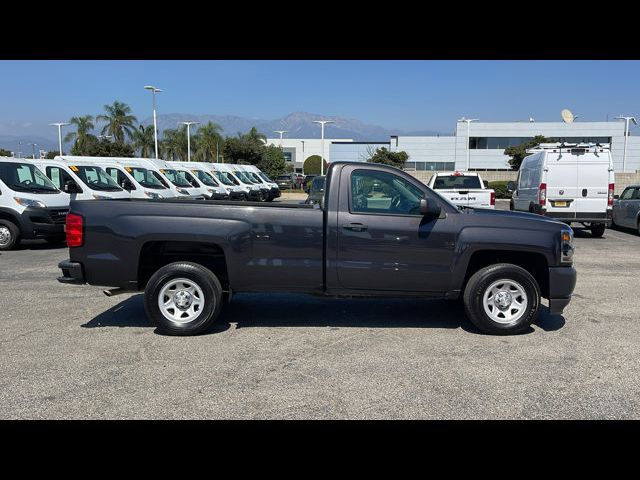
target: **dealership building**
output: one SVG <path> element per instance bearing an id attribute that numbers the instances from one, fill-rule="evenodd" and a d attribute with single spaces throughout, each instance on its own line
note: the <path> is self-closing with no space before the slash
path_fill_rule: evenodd
<path id="1" fill-rule="evenodd" d="M 454 136 L 392 136 L 388 139 L 375 139 L 365 142 L 357 142 L 352 139 L 324 139 L 324 156 L 327 162 L 343 160 L 364 162 L 376 148 L 384 147 L 394 152 L 405 151 L 409 157 L 405 168 L 420 171 L 458 170 L 509 171 L 508 157 L 504 153 L 504 148 L 521 144 L 539 135 L 570 143 L 610 143 L 615 171 L 640 172 L 640 136 L 628 136 L 625 159 L 625 121 L 587 122 L 504 122 L 458 121 Z M 292 139 L 284 138 L 281 143 L 280 139 L 267 139 L 268 143 L 282 145 L 286 159 L 297 171 L 302 172 L 304 160 L 312 155 L 321 155 L 321 139 Z"/>

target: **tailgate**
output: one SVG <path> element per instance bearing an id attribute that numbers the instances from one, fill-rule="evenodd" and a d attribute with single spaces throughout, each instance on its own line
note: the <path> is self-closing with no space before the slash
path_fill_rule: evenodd
<path id="1" fill-rule="evenodd" d="M 478 208 L 484 208 L 491 207 L 491 190 L 479 189 L 470 189 L 466 190 L 462 189 L 458 190 L 446 189 L 437 189 L 436 192 L 448 199 L 453 203 L 457 205 L 461 205 Z"/>

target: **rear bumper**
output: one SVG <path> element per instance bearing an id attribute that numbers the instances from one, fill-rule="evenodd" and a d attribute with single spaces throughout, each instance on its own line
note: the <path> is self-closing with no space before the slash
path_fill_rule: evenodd
<path id="1" fill-rule="evenodd" d="M 66 216 L 68 212 L 69 208 L 53 208 L 27 207 L 18 218 L 20 223 L 21 237 L 27 239 L 36 239 L 60 236 L 64 236 L 64 228 Z"/>
<path id="2" fill-rule="evenodd" d="M 569 267 L 549 267 L 549 309 L 551 314 L 561 314 L 570 301 L 574 290 L 577 278 L 577 271 L 571 266 Z"/>
<path id="3" fill-rule="evenodd" d="M 66 260 L 59 263 L 58 266 L 62 271 L 63 276 L 56 278 L 60 283 L 81 285 L 86 283 L 81 263 L 77 262 L 73 262 L 69 260 Z"/>
<path id="4" fill-rule="evenodd" d="M 611 209 L 606 212 L 571 212 L 549 211 L 543 211 L 541 214 L 549 218 L 565 222 L 575 222 L 596 223 L 605 224 L 608 228 L 611 224 L 612 213 Z"/>

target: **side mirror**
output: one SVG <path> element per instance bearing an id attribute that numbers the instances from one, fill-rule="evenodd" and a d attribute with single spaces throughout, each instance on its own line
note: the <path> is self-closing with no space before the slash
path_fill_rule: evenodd
<path id="1" fill-rule="evenodd" d="M 614 200 L 619 200 L 620 196 L 616 194 L 615 196 L 614 194 Z"/>
<path id="2" fill-rule="evenodd" d="M 511 193 L 515 190 L 515 182 L 511 181 L 510 180 L 507 184 L 507 190 L 510 194 Z"/>
<path id="3" fill-rule="evenodd" d="M 132 182 L 128 179 L 124 179 L 121 184 L 121 188 L 126 189 L 124 190 L 130 191 L 135 189 L 135 187 Z"/>
<path id="4" fill-rule="evenodd" d="M 489 182 L 487 180 L 483 180 L 483 182 L 485 189 L 488 189 L 489 187 Z"/>
<path id="5" fill-rule="evenodd" d="M 441 212 L 441 207 L 438 203 L 431 199 L 423 198 L 420 201 L 420 212 L 424 217 L 435 218 L 439 217 Z"/>
<path id="6" fill-rule="evenodd" d="M 78 193 L 82 193 L 81 189 L 74 180 L 70 179 L 65 182 L 63 189 L 64 192 L 69 194 Z"/>

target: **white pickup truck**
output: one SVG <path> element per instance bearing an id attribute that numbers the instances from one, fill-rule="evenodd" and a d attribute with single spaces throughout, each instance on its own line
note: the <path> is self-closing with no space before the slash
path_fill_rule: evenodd
<path id="1" fill-rule="evenodd" d="M 494 190 L 487 188 L 478 173 L 454 171 L 456 172 L 445 172 L 435 173 L 431 178 L 428 184 L 429 187 L 455 204 L 461 206 L 466 206 L 476 208 L 495 208 L 495 194 Z"/>

